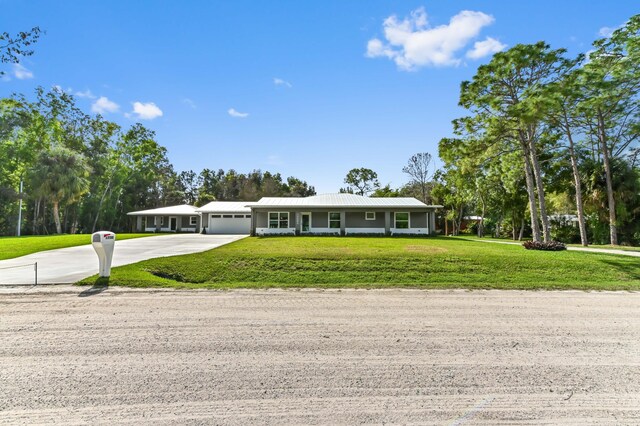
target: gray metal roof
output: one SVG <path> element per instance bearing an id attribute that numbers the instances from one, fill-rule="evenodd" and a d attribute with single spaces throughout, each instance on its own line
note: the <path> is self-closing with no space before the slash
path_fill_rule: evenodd
<path id="1" fill-rule="evenodd" d="M 131 212 L 127 213 L 127 215 L 186 215 L 197 215 L 196 207 L 189 205 L 184 205 L 170 206 L 153 209 Z"/>
<path id="2" fill-rule="evenodd" d="M 251 209 L 246 205 L 250 202 L 244 201 L 240 202 L 224 201 L 213 201 L 195 210 L 198 212 L 209 213 L 250 213 Z"/>
<path id="3" fill-rule="evenodd" d="M 330 207 L 357 208 L 361 207 L 368 208 L 427 208 L 425 207 L 438 208 L 442 206 L 431 205 L 427 205 L 413 197 L 366 197 L 353 194 L 331 193 L 302 198 L 290 197 L 264 197 L 257 202 L 245 204 L 251 207 L 267 208 L 268 207 L 315 207 L 319 208 Z"/>

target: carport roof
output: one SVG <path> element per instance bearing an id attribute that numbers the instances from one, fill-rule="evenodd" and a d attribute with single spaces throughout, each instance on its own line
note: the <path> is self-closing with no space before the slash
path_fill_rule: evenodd
<path id="1" fill-rule="evenodd" d="M 156 216 L 165 215 L 197 215 L 196 206 L 186 205 L 182 205 L 170 206 L 153 209 L 131 212 L 127 213 L 127 215 L 147 215 L 151 216 L 156 215 Z"/>
<path id="2" fill-rule="evenodd" d="M 291 197 L 264 197 L 257 202 L 253 203 L 246 203 L 251 207 L 257 208 L 278 207 L 293 207 L 291 208 L 304 207 L 331 208 L 333 207 L 352 208 L 439 208 L 443 206 L 433 205 L 428 205 L 412 197 L 366 197 L 353 194 L 331 193 L 301 198 Z"/>
<path id="3" fill-rule="evenodd" d="M 250 213 L 251 209 L 246 205 L 251 202 L 244 201 L 240 202 L 222 201 L 213 201 L 195 210 L 198 212 L 207 213 Z"/>

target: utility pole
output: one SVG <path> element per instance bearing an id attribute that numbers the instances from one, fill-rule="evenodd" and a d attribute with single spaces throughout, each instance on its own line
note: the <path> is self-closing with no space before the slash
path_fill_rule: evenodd
<path id="1" fill-rule="evenodd" d="M 18 215 L 17 232 L 17 236 L 21 236 L 21 229 L 22 209 L 22 199 L 23 185 L 23 181 L 22 178 L 20 182 L 19 195 L 19 210 Z"/>

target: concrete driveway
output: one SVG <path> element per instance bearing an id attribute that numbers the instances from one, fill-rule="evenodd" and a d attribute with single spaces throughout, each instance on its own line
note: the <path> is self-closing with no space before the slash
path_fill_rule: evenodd
<path id="1" fill-rule="evenodd" d="M 73 283 L 97 273 L 98 269 L 98 258 L 92 246 L 87 245 L 40 252 L 17 258 L 0 261 L 0 284 L 7 285 L 23 285 L 34 284 L 34 262 L 38 264 L 38 284 L 66 284 Z M 247 235 L 213 235 L 191 234 L 175 234 L 173 235 L 157 236 L 119 241 L 116 240 L 112 267 L 120 266 L 154 258 L 193 253 L 205 251 L 245 238 Z"/>

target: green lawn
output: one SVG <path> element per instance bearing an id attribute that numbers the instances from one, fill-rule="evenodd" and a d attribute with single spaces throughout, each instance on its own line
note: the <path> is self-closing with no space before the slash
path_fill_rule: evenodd
<path id="1" fill-rule="evenodd" d="M 54 249 L 90 244 L 91 240 L 90 234 L 75 234 L 71 235 L 30 236 L 14 237 L 0 237 L 0 260 L 8 259 L 18 257 L 37 252 Z M 123 240 L 150 236 L 155 234 L 132 234 L 117 234 L 117 240 Z"/>
<path id="2" fill-rule="evenodd" d="M 560 252 L 529 251 L 520 246 L 482 243 L 451 237 L 429 238 L 319 237 L 251 237 L 210 251 L 196 254 L 154 259 L 113 269 L 109 284 L 138 287 L 221 288 L 312 287 L 360 287 L 364 288 L 387 287 L 457 288 L 640 290 L 640 263 L 637 258 L 603 254 L 564 251 Z M 94 284 L 95 277 L 84 280 L 83 284 Z"/>

